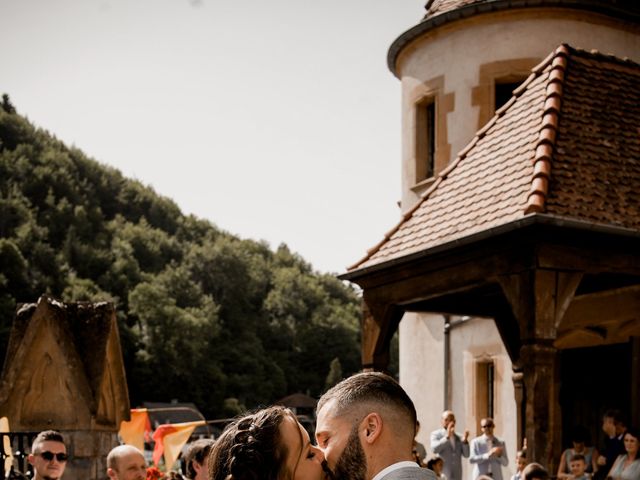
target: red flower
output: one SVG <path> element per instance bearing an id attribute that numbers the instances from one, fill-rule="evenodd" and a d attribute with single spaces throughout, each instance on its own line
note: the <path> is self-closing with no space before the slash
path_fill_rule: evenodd
<path id="1" fill-rule="evenodd" d="M 165 475 L 158 468 L 154 467 L 148 467 L 147 470 L 146 476 L 146 480 L 156 480 L 160 479 L 165 478 Z"/>

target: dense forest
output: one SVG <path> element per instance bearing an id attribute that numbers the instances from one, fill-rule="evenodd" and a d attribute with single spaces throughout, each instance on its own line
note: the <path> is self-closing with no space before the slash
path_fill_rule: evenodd
<path id="1" fill-rule="evenodd" d="M 0 353 L 2 361 L 17 303 L 35 302 L 43 293 L 65 301 L 111 301 L 116 305 L 132 407 L 144 401 L 193 401 L 209 419 L 234 414 L 242 409 L 263 405 L 296 391 L 317 396 L 334 381 L 359 369 L 359 300 L 355 291 L 331 275 L 315 272 L 309 264 L 282 244 L 274 251 L 265 243 L 238 238 L 207 221 L 183 214 L 174 202 L 155 193 L 150 187 L 124 177 L 118 170 L 99 164 L 77 149 L 65 145 L 18 114 L 5 94 L 0 105 Z"/>

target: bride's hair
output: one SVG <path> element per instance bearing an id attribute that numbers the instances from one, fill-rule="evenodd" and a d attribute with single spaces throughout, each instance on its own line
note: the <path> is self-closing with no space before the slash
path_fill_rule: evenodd
<path id="1" fill-rule="evenodd" d="M 227 426 L 222 434 L 216 441 L 210 453 L 208 464 L 210 480 L 275 480 L 286 478 L 284 466 L 287 455 L 286 445 L 281 444 L 280 425 L 286 416 L 292 416 L 291 411 L 283 407 L 274 406 L 260 410 L 237 419 Z"/>

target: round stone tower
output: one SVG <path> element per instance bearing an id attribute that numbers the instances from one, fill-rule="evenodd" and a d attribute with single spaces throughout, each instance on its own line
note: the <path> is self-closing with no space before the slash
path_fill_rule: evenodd
<path id="1" fill-rule="evenodd" d="M 530 70 L 562 43 L 586 50 L 592 50 L 640 61 L 640 2 L 615 0 L 428 0 L 424 20 L 395 39 L 388 52 L 388 67 L 402 81 L 402 207 L 403 213 L 415 204 L 419 196 L 493 115 L 496 109 L 511 96 L 511 91 L 530 74 Z"/>
<path id="2" fill-rule="evenodd" d="M 510 97 L 512 91 L 531 74 L 531 70 L 562 44 L 585 50 L 594 50 L 640 62 L 640 1 L 627 0 L 429 0 L 423 20 L 399 36 L 389 48 L 387 65 L 402 84 L 402 213 L 406 215 L 435 181 L 437 177 L 458 155 Z M 448 409 L 455 411 L 460 430 L 470 429 L 473 436 L 480 434 L 479 423 L 482 417 L 496 412 L 496 430 L 509 446 L 509 457 L 514 458 L 516 448 L 521 448 L 522 433 L 517 421 L 522 392 L 521 381 L 513 377 L 512 365 L 494 322 L 472 317 L 444 317 L 440 314 L 406 311 L 400 323 L 400 380 L 414 401 L 423 427 L 419 437 L 429 447 L 429 431 L 439 427 L 437 412 Z M 463 463 L 463 478 L 471 474 L 467 461 Z M 512 461 L 505 469 L 505 475 L 514 473 L 515 466 Z"/>

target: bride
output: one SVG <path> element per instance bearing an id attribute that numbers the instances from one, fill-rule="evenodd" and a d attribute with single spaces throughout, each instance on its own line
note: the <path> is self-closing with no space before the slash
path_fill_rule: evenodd
<path id="1" fill-rule="evenodd" d="M 325 480 L 329 477 L 324 468 L 324 457 L 321 450 L 311 444 L 309 435 L 289 409 L 278 406 L 272 406 L 240 418 L 228 426 L 216 441 L 209 456 L 209 480 Z"/>

